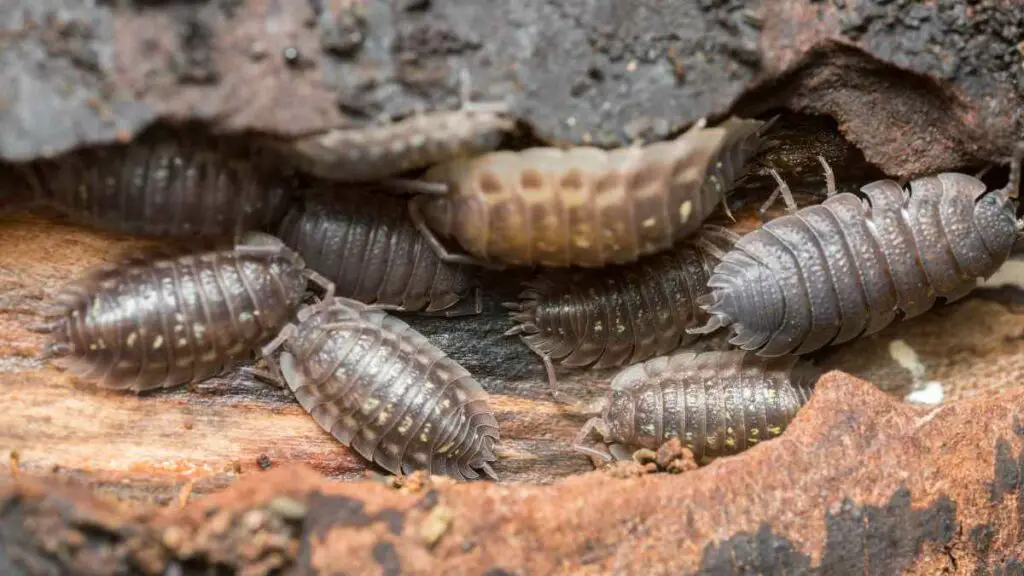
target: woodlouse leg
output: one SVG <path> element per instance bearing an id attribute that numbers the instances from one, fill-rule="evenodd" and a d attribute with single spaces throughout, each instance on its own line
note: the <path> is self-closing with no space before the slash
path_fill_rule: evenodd
<path id="1" fill-rule="evenodd" d="M 444 262 L 451 264 L 458 264 L 474 266 L 497 270 L 505 270 L 504 266 L 492 264 L 466 254 L 451 253 L 429 227 L 423 214 L 420 206 L 423 196 L 417 196 L 409 200 L 409 214 L 414 226 L 421 235 L 438 258 Z"/>
<path id="2" fill-rule="evenodd" d="M 772 169 L 770 172 L 778 185 L 778 191 L 782 196 L 788 212 L 793 213 L 798 212 L 798 207 L 794 199 L 791 191 L 787 183 L 782 178 L 776 170 Z"/>
<path id="3" fill-rule="evenodd" d="M 324 296 L 318 305 L 331 301 L 334 297 L 336 288 L 334 283 L 324 276 L 314 270 L 308 268 L 304 268 L 303 273 L 309 281 L 315 284 L 324 290 Z"/>
<path id="4" fill-rule="evenodd" d="M 613 458 L 610 453 L 600 451 L 586 444 L 585 443 L 591 435 L 595 431 L 603 437 L 608 433 L 601 418 L 596 417 L 588 420 L 580 432 L 575 439 L 573 445 L 573 449 L 578 452 L 608 462 L 612 461 Z"/>
<path id="5" fill-rule="evenodd" d="M 989 163 L 986 167 L 982 169 L 974 175 L 974 178 L 981 179 L 993 168 L 994 164 Z"/>
<path id="6" fill-rule="evenodd" d="M 472 80 L 468 69 L 462 68 L 459 73 L 459 87 L 460 109 L 464 111 L 472 111 L 489 112 L 500 114 L 509 112 L 510 108 L 507 102 L 503 101 L 481 102 L 474 102 L 472 99 Z"/>
<path id="7" fill-rule="evenodd" d="M 56 322 L 42 323 L 29 325 L 25 327 L 27 331 L 43 334 L 48 334 L 53 332 L 62 326 L 65 323 L 61 321 L 54 321 Z"/>
<path id="8" fill-rule="evenodd" d="M 757 211 L 759 217 L 763 222 L 763 216 L 776 201 L 779 198 L 780 190 L 777 186 L 773 191 L 768 198 Z"/>
<path id="9" fill-rule="evenodd" d="M 835 175 L 833 170 L 823 156 L 819 155 L 818 154 L 817 159 L 819 163 L 823 168 L 825 175 L 826 183 L 827 197 L 831 197 L 837 194 L 837 188 Z"/>
<path id="10" fill-rule="evenodd" d="M 550 387 L 554 390 L 557 386 L 557 380 L 554 365 L 549 355 L 539 350 L 520 336 L 521 341 L 535 354 L 541 358 L 544 366 Z M 508 330 L 505 335 L 510 335 Z"/>
<path id="11" fill-rule="evenodd" d="M 286 384 L 280 374 L 280 368 L 268 357 L 266 360 L 269 366 L 273 363 L 273 368 L 270 370 L 262 370 L 250 366 L 246 366 L 239 368 L 239 372 L 247 374 L 258 380 L 265 382 L 278 388 L 286 388 Z"/>

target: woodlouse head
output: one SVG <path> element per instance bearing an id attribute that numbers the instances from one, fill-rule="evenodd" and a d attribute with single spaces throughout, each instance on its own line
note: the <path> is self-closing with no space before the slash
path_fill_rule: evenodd
<path id="1" fill-rule="evenodd" d="M 288 301 L 298 306 L 306 292 L 309 277 L 304 260 L 295 252 L 285 246 L 284 242 L 275 236 L 261 232 L 251 231 L 243 235 L 240 245 L 241 250 L 252 251 L 258 251 L 265 250 L 269 252 L 276 251 L 276 257 L 272 263 L 271 267 L 282 286 L 288 296 Z"/>

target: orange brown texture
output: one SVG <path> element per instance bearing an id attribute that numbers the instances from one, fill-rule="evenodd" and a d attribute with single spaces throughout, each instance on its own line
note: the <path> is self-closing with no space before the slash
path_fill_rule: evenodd
<path id="1" fill-rule="evenodd" d="M 194 500 L 182 509 L 125 510 L 73 488 L 20 476 L 0 489 L 0 563 L 107 574 L 119 569 L 159 574 L 173 564 L 193 570 L 216 565 L 252 575 L 291 567 L 295 573 L 447 574 L 604 574 L 713 574 L 784 569 L 789 573 L 971 574 L 980 568 L 1014 570 L 1024 552 L 1024 420 L 1021 413 L 1024 390 L 1014 389 L 985 400 L 967 400 L 931 411 L 898 404 L 866 382 L 832 371 L 819 382 L 818 391 L 781 438 L 693 472 L 620 478 L 591 472 L 544 487 L 514 484 L 436 482 L 401 492 L 375 482 L 334 483 L 303 466 L 276 469 L 250 477 L 217 494 Z"/>

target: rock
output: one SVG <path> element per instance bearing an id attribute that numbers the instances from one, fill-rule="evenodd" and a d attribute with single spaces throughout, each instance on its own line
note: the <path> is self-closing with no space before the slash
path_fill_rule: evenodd
<path id="1" fill-rule="evenodd" d="M 730 112 L 757 114 L 780 108 L 831 116 L 867 159 L 893 176 L 915 175 L 1000 160 L 1023 131 L 1024 71 L 1019 44 L 1024 18 L 1014 0 L 991 0 L 966 9 L 961 2 L 783 0 L 770 5 L 737 0 L 581 1 L 560 0 L 415 2 L 393 11 L 386 2 L 206 1 L 186 5 L 140 2 L 81 5 L 63 0 L 15 0 L 0 19 L 0 56 L 0 158 L 15 162 L 57 154 L 72 148 L 130 138 L 155 121 L 194 121 L 220 132 L 258 132 L 281 137 L 295 137 L 413 111 L 456 107 L 459 70 L 469 70 L 477 100 L 508 97 L 514 110 L 542 141 L 619 146 L 632 138 L 661 139 L 703 117 L 719 117 Z"/>
<path id="2" fill-rule="evenodd" d="M 1011 570 L 1006 559 L 1024 555 L 1024 529 L 1018 511 L 1024 465 L 1024 390 L 1018 388 L 995 398 L 968 400 L 932 411 L 916 409 L 893 400 L 868 384 L 837 371 L 824 375 L 813 397 L 782 437 L 684 475 L 657 474 L 619 479 L 595 471 L 543 487 L 476 482 L 442 486 L 424 494 L 403 494 L 374 482 L 333 483 L 302 466 L 274 469 L 172 512 L 156 508 L 128 512 L 74 488 L 24 477 L 0 485 L 0 560 L 6 573 L 22 569 L 96 573 L 137 569 L 156 575 L 188 561 L 190 569 L 254 570 L 267 568 L 320 573 L 460 573 L 639 572 L 657 574 L 755 572 L 892 574 Z M 294 501 L 287 507 L 307 511 L 301 524 L 266 511 L 280 508 L 281 494 Z M 50 554 L 55 538 L 60 538 L 62 554 Z"/>

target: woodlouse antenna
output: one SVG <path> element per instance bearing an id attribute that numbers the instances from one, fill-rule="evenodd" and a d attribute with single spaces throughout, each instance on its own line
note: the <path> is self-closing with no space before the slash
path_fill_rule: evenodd
<path id="1" fill-rule="evenodd" d="M 424 196 L 415 196 L 409 200 L 408 206 L 410 218 L 416 228 L 439 259 L 450 264 L 458 264 L 476 266 L 496 270 L 505 270 L 504 266 L 487 262 L 466 254 L 453 253 L 448 250 L 429 226 L 423 213 L 421 203 L 428 199 Z"/>
<path id="2" fill-rule="evenodd" d="M 1024 161 L 1024 142 L 1019 142 L 1015 147 L 1014 153 L 1011 162 L 1009 179 L 1007 185 L 1008 193 L 1008 197 L 1014 199 L 1018 199 L 1021 180 L 1021 166 Z"/>

